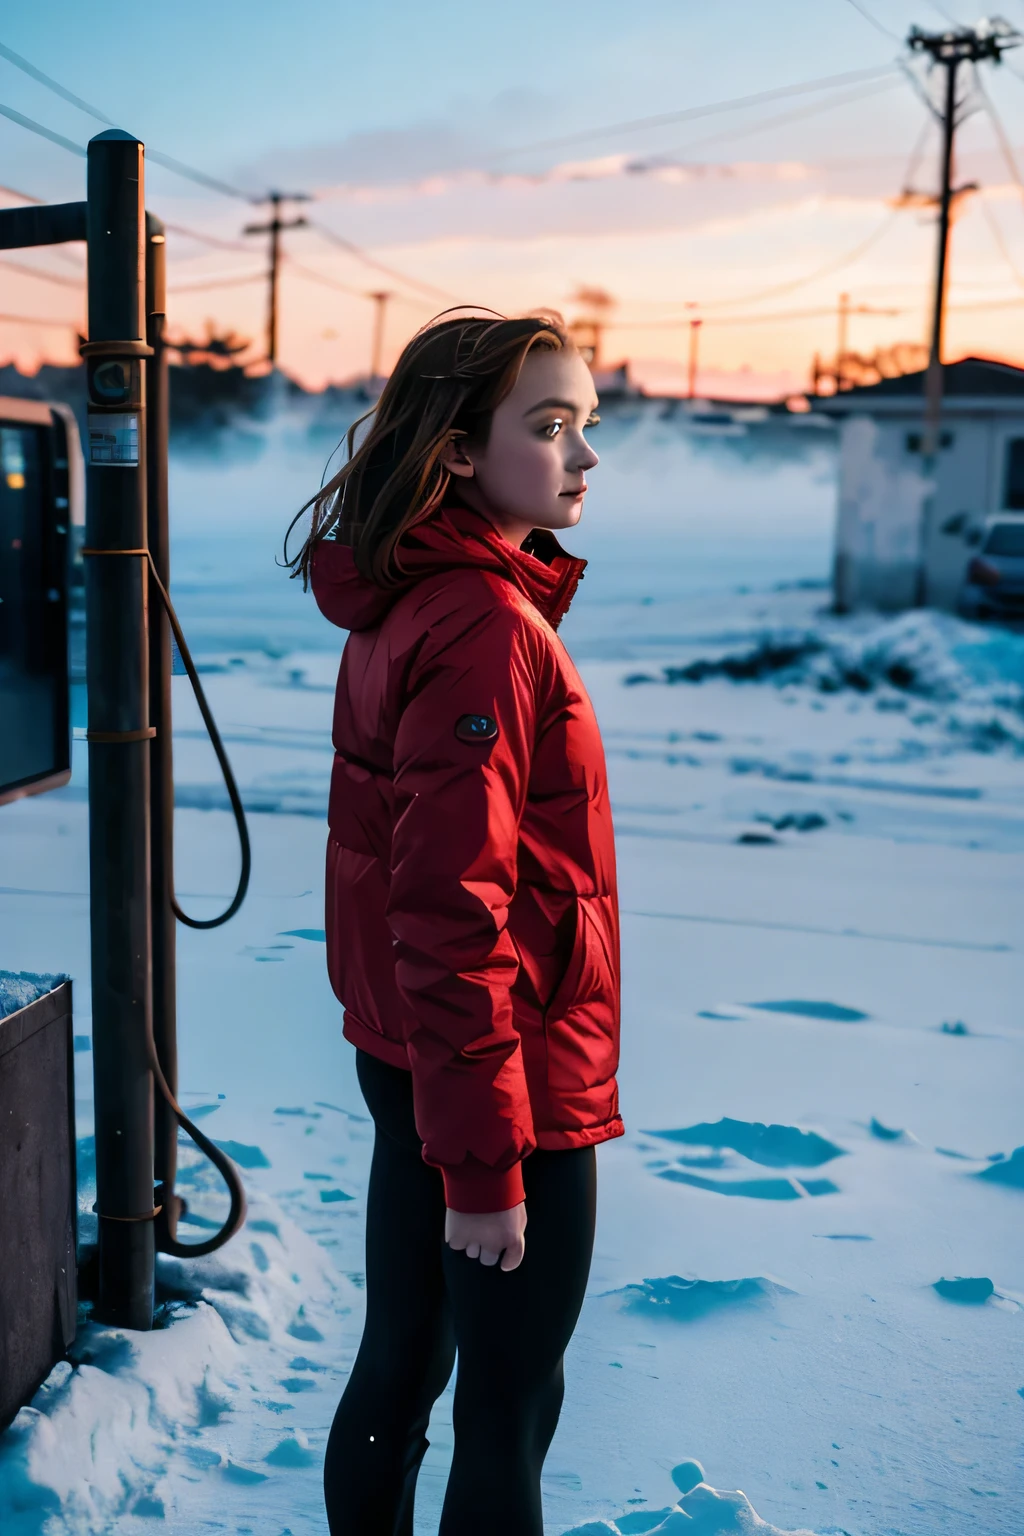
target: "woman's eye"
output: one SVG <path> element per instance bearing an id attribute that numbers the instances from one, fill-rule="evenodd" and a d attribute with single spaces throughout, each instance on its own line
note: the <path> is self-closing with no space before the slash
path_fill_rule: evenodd
<path id="1" fill-rule="evenodd" d="M 564 424 L 562 419 L 556 419 L 550 423 L 543 429 L 544 435 L 550 439 L 554 439 L 560 432 Z"/>
<path id="2" fill-rule="evenodd" d="M 588 418 L 584 424 L 584 429 L 596 426 L 600 421 L 600 416 L 594 411 Z"/>

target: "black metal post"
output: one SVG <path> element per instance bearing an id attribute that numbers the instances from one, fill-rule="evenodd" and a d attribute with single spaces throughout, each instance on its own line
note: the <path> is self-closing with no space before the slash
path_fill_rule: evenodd
<path id="1" fill-rule="evenodd" d="M 272 368 L 276 365 L 278 333 L 278 280 L 280 257 L 280 232 L 282 226 L 280 216 L 280 197 L 276 194 L 271 194 L 272 216 L 270 223 L 270 252 L 267 349 L 269 362 Z"/>
<path id="2" fill-rule="evenodd" d="M 158 1058 L 172 1094 L 177 1093 L 176 982 L 176 919 L 172 908 L 174 828 L 174 801 L 171 702 L 172 647 L 169 622 L 161 604 L 154 605 L 149 614 L 150 719 L 157 732 L 150 745 L 151 802 L 151 857 L 153 1034 Z M 146 300 L 147 340 L 154 352 L 146 367 L 147 501 L 148 543 L 156 570 L 165 587 L 170 588 L 170 567 L 167 466 L 169 433 L 168 354 L 165 343 L 166 295 L 166 244 L 162 223 L 148 212 L 146 218 Z M 156 1245 L 159 1250 L 176 1239 L 180 1202 L 174 1192 L 178 1127 L 175 1115 L 161 1095 L 155 1095 L 155 1158 L 156 1202 L 161 1211 L 156 1221 Z"/>
<path id="3" fill-rule="evenodd" d="M 104 1322 L 138 1330 L 152 1326 L 154 1262 L 154 1110 L 147 1044 L 151 1027 L 150 814 L 150 747 L 147 595 L 146 528 L 145 332 L 144 313 L 145 233 L 142 142 L 115 128 L 89 141 L 87 214 L 89 341 L 83 345 L 88 377 L 87 520 L 87 656 L 91 931 L 94 1077 L 99 1235 L 97 1316 Z"/>

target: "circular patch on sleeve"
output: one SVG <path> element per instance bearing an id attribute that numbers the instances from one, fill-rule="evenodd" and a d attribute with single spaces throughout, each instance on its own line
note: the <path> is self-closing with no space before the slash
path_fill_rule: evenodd
<path id="1" fill-rule="evenodd" d="M 493 717 L 485 714 L 466 714 L 459 718 L 455 726 L 455 734 L 460 741 L 475 743 L 485 743 L 495 740 L 499 733 L 497 723 Z"/>

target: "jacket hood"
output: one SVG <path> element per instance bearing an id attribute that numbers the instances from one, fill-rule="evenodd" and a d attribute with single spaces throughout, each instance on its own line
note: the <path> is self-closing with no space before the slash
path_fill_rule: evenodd
<path id="1" fill-rule="evenodd" d="M 366 579 L 357 569 L 351 548 L 327 538 L 317 546 L 312 562 L 311 583 L 315 598 L 323 615 L 342 629 L 357 631 L 377 627 L 398 599 L 424 578 L 441 571 L 470 567 L 492 572 L 513 583 L 555 629 L 570 605 L 587 562 L 566 553 L 549 530 L 536 530 L 529 540 L 530 552 L 519 549 L 502 537 L 488 517 L 468 507 L 453 505 L 443 508 L 403 536 L 397 548 L 404 578 L 398 583 L 385 589 Z"/>

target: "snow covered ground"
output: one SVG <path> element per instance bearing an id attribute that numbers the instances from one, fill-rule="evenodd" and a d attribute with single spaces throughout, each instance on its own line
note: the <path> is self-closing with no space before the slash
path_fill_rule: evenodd
<path id="1" fill-rule="evenodd" d="M 685 444 L 660 417 L 642 414 L 610 431 L 591 527 L 572 542 L 595 561 L 564 631 L 596 700 L 608 748 L 620 852 L 625 984 L 621 1089 L 628 1136 L 600 1150 L 600 1227 L 588 1298 L 567 1362 L 567 1406 L 544 1473 L 550 1535 L 804 1531 L 871 1536 L 1015 1536 L 1021 1529 L 1020 1415 L 1024 1409 L 1024 1155 L 1021 890 L 1024 871 L 1024 640 L 930 616 L 840 621 L 823 613 L 830 499 L 826 451 Z M 330 1421 L 359 1340 L 362 1297 L 361 1235 L 371 1133 L 324 970 L 321 870 L 336 637 L 269 564 L 269 532 L 310 480 L 309 442 L 280 439 L 265 460 L 224 470 L 190 461 L 175 470 L 179 601 L 251 813 L 253 889 L 239 917 L 213 934 L 179 930 L 181 1083 L 186 1106 L 241 1162 L 252 1201 L 246 1232 L 211 1260 L 161 1263 L 161 1328 L 143 1337 L 84 1324 L 74 1353 L 0 1441 L 0 1527 L 6 1536 L 220 1530 L 282 1536 L 324 1531 L 318 1474 Z M 0 967 L 74 976 L 84 1233 L 88 1237 L 90 1077 L 84 744 L 69 788 L 0 811 Z M 179 892 L 197 914 L 213 913 L 232 890 L 236 851 L 215 764 L 182 678 L 175 681 Z M 438 1404 L 419 1490 L 417 1533 L 435 1531 L 451 1443 L 449 1390 Z M 197 1240 L 227 1205 L 213 1174 L 187 1150 L 182 1173 Z"/>

